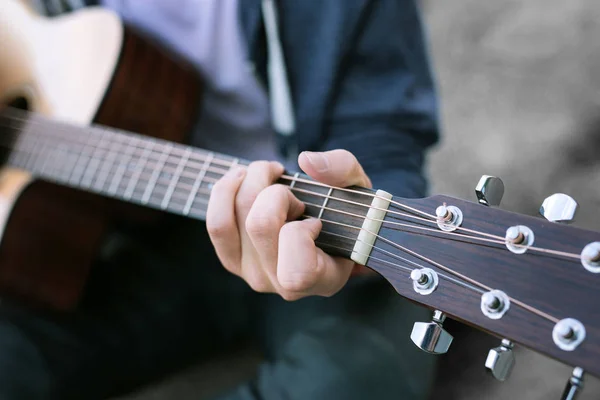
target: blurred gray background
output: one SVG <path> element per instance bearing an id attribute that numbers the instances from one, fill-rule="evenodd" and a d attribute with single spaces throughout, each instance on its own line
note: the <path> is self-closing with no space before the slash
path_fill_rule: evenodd
<path id="1" fill-rule="evenodd" d="M 474 200 L 474 186 L 482 174 L 498 175 L 504 180 L 506 187 L 502 208 L 534 215 L 545 197 L 559 191 L 573 195 L 580 204 L 577 225 L 600 231 L 600 3 L 596 0 L 490 0 L 423 0 L 424 19 L 431 45 L 432 60 L 440 89 L 444 140 L 432 154 L 429 172 L 433 183 L 433 192 Z M 458 326 L 452 326 L 462 331 L 448 354 L 441 358 L 441 373 L 434 399 L 533 399 L 558 399 L 572 368 L 517 347 L 517 364 L 511 378 L 502 384 L 485 375 L 483 364 L 489 347 L 497 345 L 498 341 L 484 334 Z M 258 355 L 249 352 L 238 357 L 207 362 L 122 400 L 197 399 L 228 382 L 234 382 L 251 374 Z M 600 399 L 600 380 L 588 377 L 581 400 Z"/>

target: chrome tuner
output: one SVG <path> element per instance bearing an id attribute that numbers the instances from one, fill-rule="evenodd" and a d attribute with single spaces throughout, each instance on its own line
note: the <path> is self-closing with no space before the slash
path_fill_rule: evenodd
<path id="1" fill-rule="evenodd" d="M 541 215 L 551 222 L 568 223 L 573 221 L 575 216 L 578 205 L 576 201 L 571 197 L 562 193 L 556 193 L 546 198 L 542 204 L 539 211 Z"/>
<path id="2" fill-rule="evenodd" d="M 561 400 L 575 400 L 584 387 L 584 370 L 579 367 L 575 367 L 570 378 L 566 385 L 562 395 Z"/>
<path id="3" fill-rule="evenodd" d="M 495 348 L 490 349 L 487 358 L 485 362 L 485 366 L 495 379 L 501 381 L 505 381 L 511 373 L 515 363 L 515 357 L 512 350 L 513 346 L 512 342 L 506 339 L 503 339 L 500 346 Z"/>
<path id="4" fill-rule="evenodd" d="M 477 185 L 475 190 L 477 198 L 479 203 L 488 206 L 499 206 L 501 202 L 504 192 L 504 186 L 503 182 L 500 178 L 492 176 L 487 175 L 483 175 L 480 179 Z"/>
<path id="5" fill-rule="evenodd" d="M 433 354 L 443 354 L 447 352 L 452 342 L 453 338 L 442 326 L 446 317 L 445 314 L 438 310 L 435 310 L 431 322 L 416 322 L 413 327 L 411 338 L 415 345 L 425 352 Z"/>

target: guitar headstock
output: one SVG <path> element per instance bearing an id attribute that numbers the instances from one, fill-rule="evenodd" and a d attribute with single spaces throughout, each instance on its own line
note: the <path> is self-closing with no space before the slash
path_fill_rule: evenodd
<path id="1" fill-rule="evenodd" d="M 478 203 L 445 196 L 434 196 L 422 199 L 393 198 L 380 230 L 367 265 L 385 277 L 401 295 L 436 310 L 434 319 L 429 323 L 415 324 L 412 338 L 419 347 L 434 353 L 444 353 L 452 340 L 441 327 L 445 314 L 503 339 L 501 347 L 491 350 L 486 365 L 502 381 L 511 366 L 510 350 L 514 342 L 600 377 L 600 233 L 569 226 L 564 223 L 573 217 L 577 204 L 568 196 L 560 194 L 549 197 L 543 204 L 540 212 L 547 218 L 528 216 L 495 208 L 499 204 L 503 189 L 502 181 L 492 177 L 483 177 L 477 188 Z"/>

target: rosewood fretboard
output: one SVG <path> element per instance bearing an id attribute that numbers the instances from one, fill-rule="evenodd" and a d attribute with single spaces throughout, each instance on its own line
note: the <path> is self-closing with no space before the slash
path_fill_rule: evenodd
<path id="1" fill-rule="evenodd" d="M 42 116 L 19 110 L 9 109 L 0 114 L 1 147 L 8 151 L 6 155 L 6 164 L 28 171 L 40 179 L 132 203 L 200 220 L 204 220 L 212 186 L 226 172 L 237 165 L 248 165 L 248 161 L 209 151 L 128 132 L 102 127 L 81 127 L 48 119 Z M 295 195 L 307 205 L 305 215 L 332 221 L 325 230 L 331 234 L 322 235 L 321 241 L 331 253 L 349 256 L 372 197 L 343 191 L 315 183 L 305 174 L 288 174 L 278 181 L 282 184 L 291 186 Z"/>

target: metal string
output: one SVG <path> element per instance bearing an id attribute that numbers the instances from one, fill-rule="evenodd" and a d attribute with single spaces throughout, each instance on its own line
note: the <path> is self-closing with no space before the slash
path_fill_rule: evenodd
<path id="1" fill-rule="evenodd" d="M 423 260 L 474 285 L 487 290 L 491 290 L 491 288 L 475 280 L 457 272 L 443 265 L 407 248 L 376 234 L 369 232 L 380 239 L 403 251 Z M 511 298 L 514 303 L 527 309 L 531 312 L 550 320 L 557 323 L 559 320 L 551 316 L 526 304 L 515 299 Z M 336 224 L 359 230 L 363 229 L 363 228 L 324 219 L 320 219 L 324 222 Z M 296 177 L 295 181 L 304 181 L 312 185 L 316 184 L 320 186 L 330 187 L 330 186 L 316 182 L 299 178 Z M 396 202 L 393 203 L 399 206 L 408 209 L 411 211 L 415 211 L 423 215 L 432 216 L 428 214 Z M 354 190 L 339 188 L 343 190 L 363 195 L 367 194 L 373 197 L 380 197 L 372 194 Z M 369 205 L 353 202 L 364 207 L 371 208 Z M 321 195 L 316 193 L 310 193 L 314 195 Z M 25 153 L 31 153 L 27 151 L 21 151 Z M 346 199 L 335 199 L 341 201 Z M 90 145 L 87 142 L 85 146 Z M 110 146 L 114 146 L 113 142 Z M 167 158 L 172 155 L 170 153 Z M 384 211 L 390 212 L 388 209 Z M 435 231 L 439 233 L 441 231 Z"/>
<path id="2" fill-rule="evenodd" d="M 330 197 L 336 200 L 341 201 L 346 203 L 358 205 L 363 207 L 379 209 L 393 215 L 397 215 L 430 223 L 435 223 L 437 222 L 409 214 L 376 207 L 344 199 L 339 199 L 334 197 Z M 465 228 L 459 227 L 457 230 L 462 230 L 476 234 L 494 238 L 497 240 L 486 240 L 482 238 L 478 238 L 473 236 L 464 236 L 472 239 L 491 242 L 492 243 L 504 244 L 505 242 L 503 237 Z M 161 164 L 160 160 L 151 164 L 146 163 L 145 165 L 155 165 L 160 163 L 163 167 L 162 169 L 168 171 L 174 171 L 178 172 L 178 179 L 182 176 L 192 178 L 196 176 L 196 174 L 184 171 L 177 171 L 181 164 L 181 159 L 177 159 L 176 163 L 177 167 L 165 167 L 166 161 L 165 159 Z M 565 252 L 549 249 L 540 248 L 535 246 L 529 246 L 530 250 L 542 252 L 576 259 L 580 259 L 580 255 L 572 253 Z M 305 182 L 311 185 L 331 188 L 331 186 L 317 182 L 296 177 L 288 177 L 284 175 L 282 178 L 298 182 Z M 114 161 L 108 166 L 106 166 L 106 160 L 99 171 L 105 175 L 115 167 Z M 205 169 L 209 172 L 220 174 L 227 172 L 227 170 L 210 167 Z M 292 188 L 292 190 L 300 191 L 321 197 L 326 196 L 320 193 L 309 191 L 298 188 Z M 350 189 L 336 188 L 343 191 L 356 193 L 364 195 L 364 192 Z M 444 234 L 457 235 L 456 233 L 442 231 L 435 229 L 428 229 L 431 231 Z M 178 181 L 175 186 L 178 190 L 182 185 L 184 189 L 189 189 L 189 185 L 186 185 Z M 113 151 L 113 153 L 122 153 L 118 147 L 116 151 L 112 149 L 114 142 L 111 142 L 107 149 Z M 49 135 L 37 135 L 33 134 L 38 141 L 41 136 L 45 140 Z M 121 136 L 132 141 L 132 138 L 127 135 L 116 135 L 117 140 Z M 160 184 L 170 186 L 173 182 L 169 179 L 168 183 L 159 182 Z M 215 164 L 217 160 L 226 165 L 231 165 L 229 162 L 215 159 Z M 206 177 L 207 182 L 208 181 L 216 182 L 218 180 Z M 404 205 L 400 205 L 409 209 L 413 210 L 413 208 Z M 369 193 L 368 195 L 375 197 L 381 197 Z M 98 147 L 95 147 L 93 154 L 97 151 Z M 183 147 L 189 153 L 189 148 Z M 104 185 L 99 189 L 100 190 L 104 190 Z M 156 192 L 159 194 L 167 194 L 162 192 Z M 128 144 L 128 150 L 131 146 L 131 143 Z M 78 161 L 81 156 L 81 152 L 77 159 Z M 205 156 L 200 158 L 206 161 Z M 159 155 L 161 159 L 164 152 Z M 90 144 L 86 142 L 86 147 Z M 188 153 L 189 158 L 193 158 Z M 90 188 L 94 184 L 90 183 Z M 120 188 L 117 184 L 116 189 Z M 398 202 L 392 202 L 393 205 Z M 102 143 L 102 138 L 101 137 L 100 142 Z M 155 184 L 159 184 L 158 180 Z M 111 158 L 116 158 L 116 155 Z M 121 176 L 121 181 L 124 176 Z M 167 159 L 172 155 L 171 153 Z M 33 135 L 30 132 L 29 135 Z M 137 141 L 141 141 L 138 138 Z M 136 148 L 137 151 L 140 148 Z"/>
<path id="3" fill-rule="evenodd" d="M 465 275 L 455 271 L 448 267 L 390 240 L 376 233 L 367 230 L 363 228 L 335 221 L 327 220 L 321 220 L 325 222 L 346 227 L 353 229 L 364 230 L 368 233 L 387 243 L 400 250 L 412 255 L 437 267 L 453 275 L 487 291 L 491 291 L 492 288 L 473 279 Z M 547 319 L 555 323 L 559 323 L 559 319 L 552 316 L 514 298 L 509 296 L 509 299 L 514 303 L 537 315 Z"/>
<path id="4" fill-rule="evenodd" d="M 353 241 L 358 241 L 372 248 L 373 251 L 378 251 L 405 262 L 419 268 L 424 268 L 422 265 L 408 259 L 364 241 L 329 231 L 325 230 L 321 230 L 321 233 L 339 237 Z M 315 243 L 317 244 L 326 246 L 349 252 L 355 252 L 360 255 L 368 257 L 374 260 L 387 263 L 393 266 L 399 267 L 409 272 L 410 272 L 415 268 L 408 267 L 366 254 L 350 249 L 340 247 L 327 243 Z M 477 292 L 481 294 L 485 293 L 484 291 L 467 283 L 461 281 L 444 274 L 438 273 L 439 276 L 458 285 Z"/>

